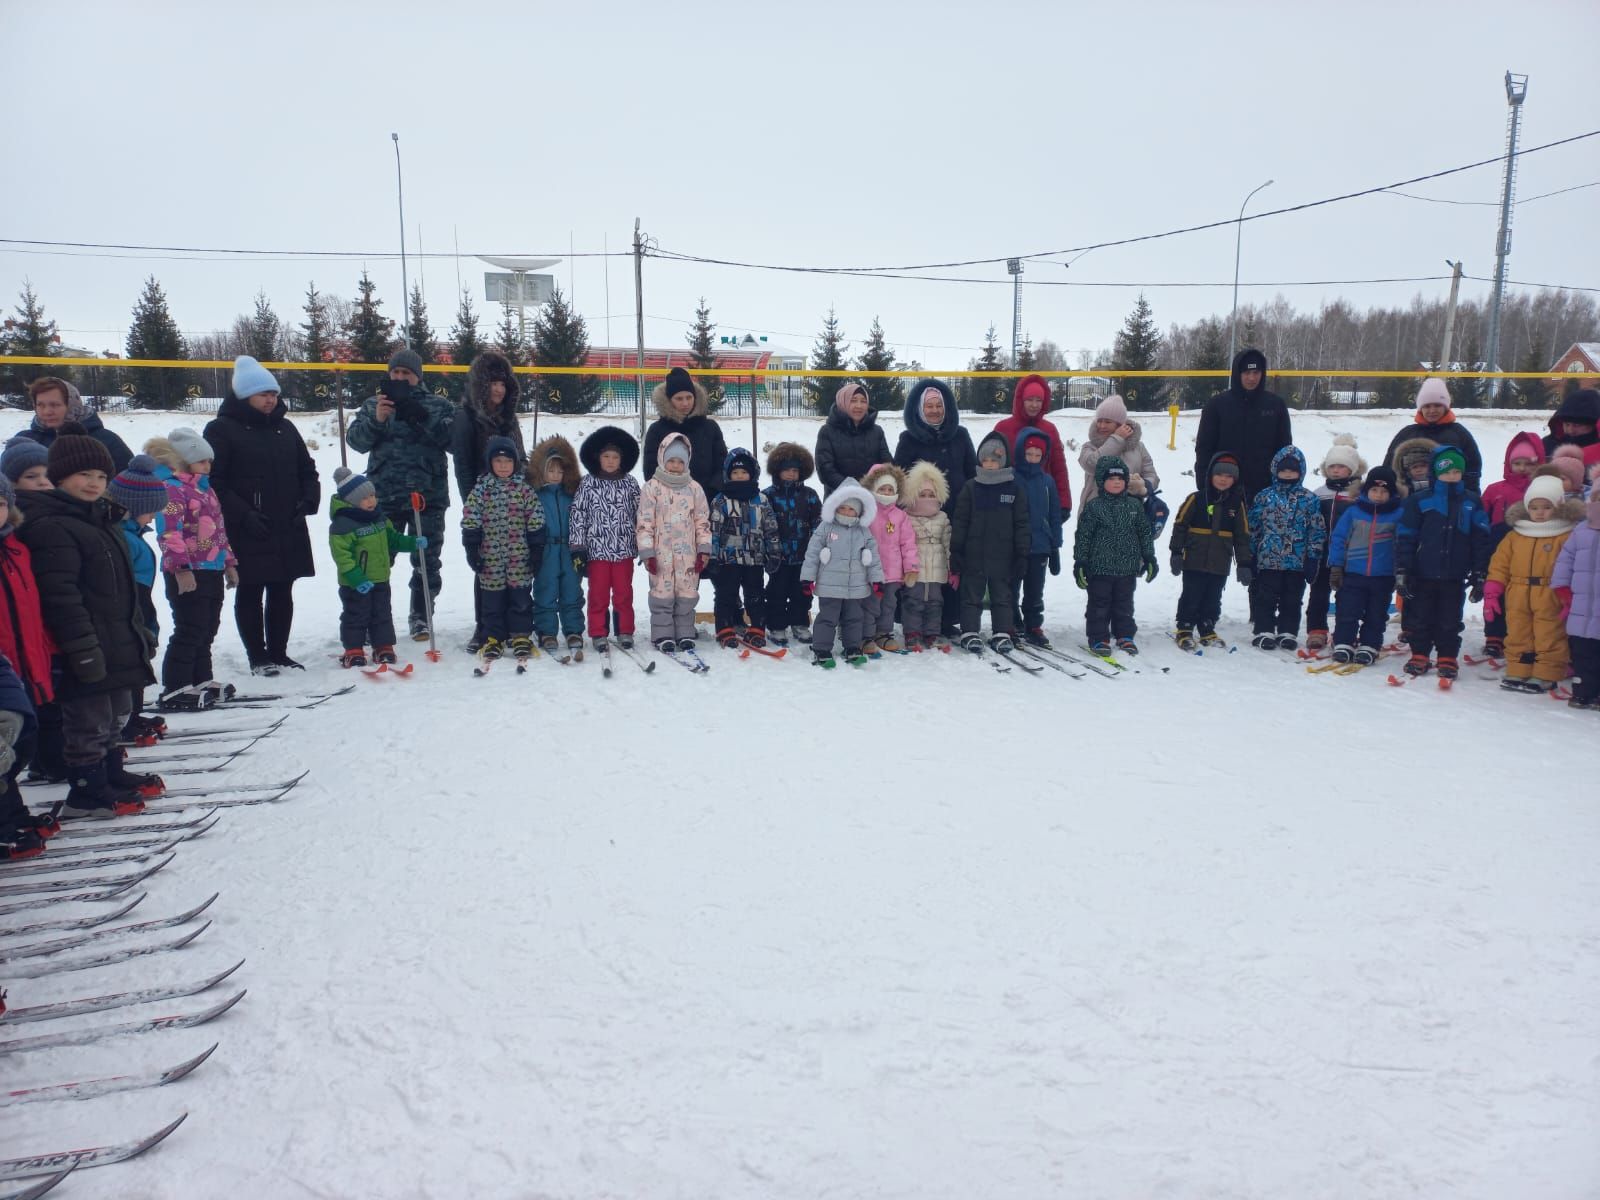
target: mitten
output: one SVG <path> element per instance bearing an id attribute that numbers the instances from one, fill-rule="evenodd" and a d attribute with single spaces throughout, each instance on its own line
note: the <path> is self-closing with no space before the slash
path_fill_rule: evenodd
<path id="1" fill-rule="evenodd" d="M 1483 593 L 1479 598 L 1483 601 L 1483 614 L 1486 621 L 1493 620 L 1504 612 L 1504 603 L 1505 585 L 1497 581 L 1492 581 L 1480 587 L 1479 591 Z"/>
<path id="2" fill-rule="evenodd" d="M 1058 576 L 1061 572 L 1061 560 L 1059 551 L 1052 551 L 1049 557 L 1048 566 L 1049 571 L 1052 576 Z"/>
<path id="3" fill-rule="evenodd" d="M 1072 510 L 1070 506 L 1063 506 L 1060 511 L 1060 520 L 1063 525 L 1070 521 Z"/>
<path id="4" fill-rule="evenodd" d="M 904 571 L 902 582 L 904 587 L 908 589 L 916 585 L 919 575 L 918 571 L 914 570 Z"/>
<path id="5" fill-rule="evenodd" d="M 425 550 L 429 544 L 429 540 L 425 535 L 419 534 L 414 539 L 415 549 L 419 551 Z"/>
<path id="6" fill-rule="evenodd" d="M 871 584 L 874 597 L 881 599 L 884 593 L 884 587 L 882 583 L 875 582 Z"/>
<path id="7" fill-rule="evenodd" d="M 1237 579 L 1240 584 L 1247 587 L 1251 585 L 1254 577 L 1252 567 L 1241 565 L 1237 567 L 1236 575 Z"/>
<path id="8" fill-rule="evenodd" d="M 197 584 L 193 571 L 186 569 L 182 569 L 173 573 L 178 589 L 180 594 L 187 594 L 195 591 Z"/>
<path id="9" fill-rule="evenodd" d="M 482 569 L 482 536 L 481 531 L 473 530 L 463 534 L 463 542 L 468 564 L 471 570 L 476 573 Z"/>
<path id="10" fill-rule="evenodd" d="M 658 573 L 658 562 L 655 555 L 651 553 L 644 561 L 644 565 L 649 575 L 654 576 Z"/>
<path id="11" fill-rule="evenodd" d="M 1172 554 L 1170 561 L 1170 570 L 1173 575 L 1181 575 L 1183 571 L 1183 559 L 1181 554 Z"/>
<path id="12" fill-rule="evenodd" d="M 1085 565 L 1081 563 L 1075 563 L 1073 570 L 1073 577 L 1078 587 L 1082 590 L 1087 590 L 1088 586 L 1088 580 L 1087 569 Z"/>
<path id="13" fill-rule="evenodd" d="M 99 646 L 95 645 L 66 655 L 68 666 L 74 678 L 83 684 L 93 684 L 105 680 L 107 673 L 105 657 Z"/>
<path id="14" fill-rule="evenodd" d="M 574 551 L 571 555 L 571 561 L 573 569 L 578 575 L 583 575 L 586 569 L 587 563 L 586 555 L 581 552 Z"/>
<path id="15" fill-rule="evenodd" d="M 369 580 L 364 580 L 355 586 L 354 590 L 363 595 L 371 593 L 374 588 L 374 584 Z"/>
<path id="16" fill-rule="evenodd" d="M 801 593 L 808 599 L 812 598 L 815 593 L 815 583 L 812 581 L 802 581 L 801 586 Z"/>
<path id="17" fill-rule="evenodd" d="M 536 531 L 529 531 L 525 533 L 525 542 L 530 560 L 530 562 L 537 564 L 542 557 L 546 541 L 545 531 L 541 529 Z"/>
<path id="18" fill-rule="evenodd" d="M 1474 572 L 1467 578 L 1470 586 L 1469 598 L 1474 604 L 1483 600 L 1485 592 L 1485 575 L 1481 572 Z"/>
<path id="19" fill-rule="evenodd" d="M 1344 576 L 1344 568 L 1335 566 L 1330 569 L 1330 589 L 1335 593 L 1339 591 L 1342 587 Z"/>
<path id="20" fill-rule="evenodd" d="M 871 548 L 863 546 L 860 557 L 863 566 L 868 566 L 872 565 L 873 559 L 873 554 Z"/>
<path id="21" fill-rule="evenodd" d="M 710 559 L 709 554 L 703 553 L 697 553 L 695 560 L 695 574 L 704 574 Z"/>
<path id="22" fill-rule="evenodd" d="M 1559 620 L 1565 622 L 1571 614 L 1573 603 L 1573 591 L 1571 587 L 1562 586 L 1553 588 L 1554 593 L 1560 601 L 1562 606 L 1559 615 Z"/>
<path id="23" fill-rule="evenodd" d="M 1154 582 L 1159 573 L 1158 563 L 1153 559 L 1145 560 L 1144 567 L 1144 578 L 1146 582 Z"/>

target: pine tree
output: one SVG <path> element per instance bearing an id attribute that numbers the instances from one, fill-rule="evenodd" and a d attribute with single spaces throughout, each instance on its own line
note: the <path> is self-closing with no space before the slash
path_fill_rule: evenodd
<path id="1" fill-rule="evenodd" d="M 895 367 L 895 357 L 893 349 L 887 346 L 885 336 L 879 318 L 875 315 L 861 354 L 857 359 L 857 368 L 864 372 L 888 371 Z M 903 408 L 905 401 L 905 388 L 901 377 L 864 378 L 864 384 L 868 391 L 871 408 L 875 411 L 895 412 Z"/>
<path id="2" fill-rule="evenodd" d="M 495 345 L 515 366 L 524 366 L 529 364 L 528 350 L 524 337 L 519 312 L 512 305 L 503 305 L 502 318 L 495 332 Z"/>
<path id="3" fill-rule="evenodd" d="M 332 361 L 334 353 L 332 321 L 322 296 L 313 282 L 309 283 L 303 310 L 305 318 L 300 327 L 303 358 L 310 362 Z M 331 372 L 315 371 L 289 372 L 283 382 L 302 408 L 331 408 L 337 400 L 335 390 L 339 385 L 337 379 Z"/>
<path id="4" fill-rule="evenodd" d="M 457 365 L 470 367 L 472 361 L 489 345 L 480 336 L 478 330 L 478 315 L 473 306 L 470 290 L 463 288 L 451 335 L 450 353 L 452 362 Z M 452 400 L 459 401 L 465 393 L 467 378 L 464 373 L 452 373 L 446 376 L 446 387 Z"/>
<path id="5" fill-rule="evenodd" d="M 1543 408 L 1549 404 L 1549 381 L 1545 378 L 1528 378 L 1509 381 L 1513 386 L 1512 393 L 1515 406 L 1521 408 Z M 1547 370 L 1550 364 L 1542 332 L 1534 329 L 1528 348 L 1516 369 L 1520 372 L 1542 372 Z"/>
<path id="6" fill-rule="evenodd" d="M 25 279 L 14 318 L 7 318 L 0 330 L 0 354 L 19 357 L 56 357 L 61 355 L 62 349 L 56 321 L 45 319 L 44 309 L 29 280 Z M 54 368 L 42 365 L 17 364 L 0 368 L 0 392 L 22 392 L 35 379 L 48 374 L 71 379 L 69 369 L 65 367 Z"/>
<path id="7" fill-rule="evenodd" d="M 1485 381 L 1467 377 L 1460 377 L 1448 382 L 1453 395 L 1453 407 L 1460 408 L 1482 407 L 1486 397 Z M 1478 369 L 1481 354 L 1476 333 L 1467 338 L 1463 351 L 1465 355 L 1460 361 L 1464 369 Z"/>
<path id="8" fill-rule="evenodd" d="M 170 313 L 164 292 L 156 278 L 150 276 L 133 310 L 133 321 L 126 340 L 126 354 L 131 359 L 187 359 L 188 349 L 183 337 Z M 139 401 L 145 407 L 165 409 L 177 408 L 183 404 L 191 374 L 183 368 L 144 368 L 131 371 L 129 377 Z"/>
<path id="9" fill-rule="evenodd" d="M 691 366 L 695 370 L 716 370 L 720 365 L 715 353 L 715 326 L 710 320 L 710 311 L 705 298 L 701 296 L 695 314 L 695 320 L 686 338 Z M 724 391 L 720 379 L 714 375 L 695 375 L 695 381 L 707 391 L 709 411 L 716 412 L 722 408 L 724 401 Z"/>
<path id="10" fill-rule="evenodd" d="M 1220 320 L 1208 319 L 1201 323 L 1189 364 L 1189 370 L 1228 370 L 1227 350 Z M 1184 380 L 1182 395 L 1184 407 L 1199 408 L 1214 394 L 1227 388 L 1227 379 L 1191 376 Z"/>
<path id="11" fill-rule="evenodd" d="M 358 299 L 344 331 L 350 343 L 354 356 L 353 361 L 363 363 L 387 363 L 395 348 L 394 322 L 380 314 L 382 302 L 375 297 L 375 284 L 364 269 L 358 287 Z"/>
<path id="12" fill-rule="evenodd" d="M 848 364 L 846 356 L 850 345 L 844 340 L 834 308 L 830 307 L 828 315 L 810 356 L 809 366 L 814 369 L 831 371 L 847 369 Z M 815 414 L 826 416 L 831 411 L 837 391 L 847 380 L 836 376 L 807 376 L 804 383 L 804 390 Z"/>
<path id="13" fill-rule="evenodd" d="M 534 366 L 582 367 L 586 364 L 589 348 L 585 319 L 572 309 L 557 285 L 550 299 L 541 309 L 535 322 L 531 349 Z M 534 375 L 532 390 L 543 412 L 581 414 L 595 411 L 603 401 L 598 377 L 590 375 Z"/>
<path id="14" fill-rule="evenodd" d="M 1154 321 L 1151 309 L 1142 292 L 1115 340 L 1112 366 L 1114 370 L 1151 370 L 1156 368 L 1162 339 Z M 1130 410 L 1150 411 L 1161 407 L 1158 395 L 1162 380 L 1151 377 L 1136 377 L 1121 379 L 1121 392 Z"/>
<path id="15" fill-rule="evenodd" d="M 437 361 L 438 351 L 434 332 L 429 321 L 426 304 L 419 284 L 414 284 L 411 289 L 406 328 L 406 337 L 411 349 L 418 354 L 424 364 L 431 364 Z"/>
<path id="16" fill-rule="evenodd" d="M 283 351 L 283 327 L 263 290 L 257 294 L 254 304 L 254 310 L 248 321 L 248 334 L 244 352 L 261 362 L 278 361 Z"/>
<path id="17" fill-rule="evenodd" d="M 1009 377 L 1004 375 L 1006 360 L 997 341 L 995 328 L 992 324 L 987 330 L 981 356 L 969 364 L 969 369 L 994 374 L 965 377 L 958 392 L 961 406 L 976 413 L 1009 412 L 1010 402 L 1007 384 Z"/>
<path id="18" fill-rule="evenodd" d="M 1035 370 L 1035 353 L 1030 335 L 1026 336 L 1019 350 L 1017 362 L 1017 366 L 1024 374 L 1031 373 Z"/>

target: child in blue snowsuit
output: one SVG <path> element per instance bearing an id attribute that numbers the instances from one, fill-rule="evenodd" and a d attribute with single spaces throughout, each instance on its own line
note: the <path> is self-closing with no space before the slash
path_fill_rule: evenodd
<path id="1" fill-rule="evenodd" d="M 1403 670 L 1414 677 L 1426 673 L 1432 665 L 1429 652 L 1436 651 L 1439 676 L 1452 679 L 1457 676 L 1464 608 L 1469 592 L 1472 603 L 1482 602 L 1490 557 L 1490 525 L 1481 499 L 1464 485 L 1465 454 L 1454 446 L 1446 445 L 1436 448 L 1429 463 L 1432 486 L 1423 492 L 1413 491 L 1404 506 L 1397 530 L 1396 590 L 1405 601 L 1405 631 L 1413 652 Z"/>
<path id="2" fill-rule="evenodd" d="M 781 560 L 775 569 L 769 569 L 765 598 L 768 641 L 781 646 L 792 637 L 803 644 L 810 641 L 811 598 L 802 590 L 800 574 L 810 539 L 821 520 L 821 499 L 806 482 L 815 471 L 812 453 L 797 443 L 781 442 L 767 456 L 767 473 L 773 482 L 762 494 L 772 509 L 778 525 Z"/>
<path id="3" fill-rule="evenodd" d="M 564 633 L 569 649 L 581 648 L 584 635 L 583 556 L 569 548 L 570 512 L 581 479 L 577 455 L 571 444 L 563 437 L 553 436 L 542 440 L 530 455 L 526 478 L 537 490 L 543 506 L 547 538 L 540 567 L 533 584 L 534 629 L 544 650 L 557 649 L 559 633 Z"/>
<path id="4" fill-rule="evenodd" d="M 1029 551 L 1020 584 L 1017 612 L 1017 626 L 1025 640 L 1038 645 L 1048 644 L 1043 629 L 1043 592 L 1046 570 L 1057 576 L 1060 572 L 1060 550 L 1063 544 L 1063 512 L 1055 482 L 1044 466 L 1050 447 L 1049 439 L 1040 428 L 1029 426 L 1019 434 L 1014 447 L 1015 477 L 1027 494 L 1030 542 Z"/>
<path id="5" fill-rule="evenodd" d="M 1394 588 L 1396 533 L 1403 504 L 1395 471 L 1381 465 L 1371 470 L 1360 488 L 1360 499 L 1346 507 L 1334 530 L 1328 555 L 1330 588 L 1337 598 L 1333 656 L 1335 662 L 1368 665 L 1376 662 L 1383 645 L 1389 605 Z"/>
<path id="6" fill-rule="evenodd" d="M 1278 450 L 1271 463 L 1272 484 L 1255 495 L 1247 514 L 1255 562 L 1249 593 L 1253 630 L 1252 644 L 1262 650 L 1297 650 L 1306 588 L 1319 574 L 1326 550 L 1327 528 L 1316 495 L 1302 485 L 1307 471 L 1305 457 L 1291 444 Z"/>

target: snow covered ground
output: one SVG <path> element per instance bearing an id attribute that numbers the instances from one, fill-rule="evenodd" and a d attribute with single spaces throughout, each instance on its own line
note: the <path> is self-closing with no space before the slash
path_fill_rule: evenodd
<path id="1" fill-rule="evenodd" d="M 245 1002 L 212 1025 L 0 1058 L 4 1089 L 174 1064 L 219 1040 L 222 1048 L 194 1076 L 162 1089 L 4 1109 L 0 1157 L 124 1140 L 189 1111 L 188 1123 L 142 1160 L 78 1174 L 59 1189 L 69 1197 L 1186 1197 L 1573 1198 L 1600 1194 L 1600 813 L 1591 784 L 1600 722 L 1545 699 L 1497 693 L 1493 676 L 1470 671 L 1454 692 L 1384 686 L 1384 672 L 1312 677 L 1289 655 L 1182 655 L 1166 637 L 1178 584 L 1168 574 L 1139 591 L 1140 671 L 1118 679 L 1003 676 L 962 657 L 889 658 L 854 672 L 706 651 L 710 676 L 540 663 L 474 680 L 460 652 L 304 713 L 226 771 L 231 782 L 313 772 L 282 804 L 233 809 L 149 883 L 142 917 L 173 914 L 220 890 L 213 926 L 186 950 L 10 986 L 15 1006 L 200 977 L 244 957 Z M 318 527 L 319 577 L 298 585 L 295 653 L 310 665 L 305 690 L 348 681 L 335 665 L 337 596 Z M 1314 465 L 1340 430 L 1375 459 L 1405 414 L 1296 415 L 1298 442 Z M 453 532 L 439 613 L 444 645 L 459 646 L 470 628 L 469 577 Z M 1164 417 L 1145 425 L 1174 508 L 1191 487 L 1193 413 L 1167 452 Z M 1047 624 L 1062 640 L 1080 640 L 1082 596 L 1064 576 L 1049 583 Z M 1470 415 L 1494 478 L 1510 435 L 1543 417 Z M 326 482 L 339 458 L 328 418 L 306 418 Z M 815 440 L 815 421 L 763 421 L 760 440 Z M 142 414 L 111 422 L 134 445 L 175 422 Z M 1243 638 L 1245 596 L 1230 584 L 1221 632 Z M 225 619 L 218 668 L 240 676 L 243 656 Z M 542 419 L 576 442 L 601 419 Z M 113 1014 L 117 1019 L 203 1007 L 199 998 Z M 729 444 L 749 443 L 748 423 L 726 422 Z"/>

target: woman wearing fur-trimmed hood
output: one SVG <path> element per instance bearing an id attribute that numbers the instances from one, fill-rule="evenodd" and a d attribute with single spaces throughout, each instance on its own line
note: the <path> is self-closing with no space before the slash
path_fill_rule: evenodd
<path id="1" fill-rule="evenodd" d="M 722 465 L 727 457 L 728 448 L 719 425 L 709 414 L 709 398 L 704 388 L 684 368 L 674 367 L 668 373 L 666 379 L 652 390 L 651 399 L 659 417 L 647 428 L 641 455 L 648 475 L 655 470 L 662 441 L 673 432 L 682 434 L 690 446 L 690 477 L 700 485 L 708 501 L 720 490 Z"/>
<path id="2" fill-rule="evenodd" d="M 517 414 L 520 394 L 519 386 L 510 359 L 497 349 L 487 349 L 472 360 L 461 405 L 452 418 L 450 433 L 450 447 L 456 478 L 463 502 L 470 494 L 484 468 L 484 457 L 489 439 L 496 436 L 508 437 L 516 444 L 519 459 L 526 459 L 526 452 Z"/>

